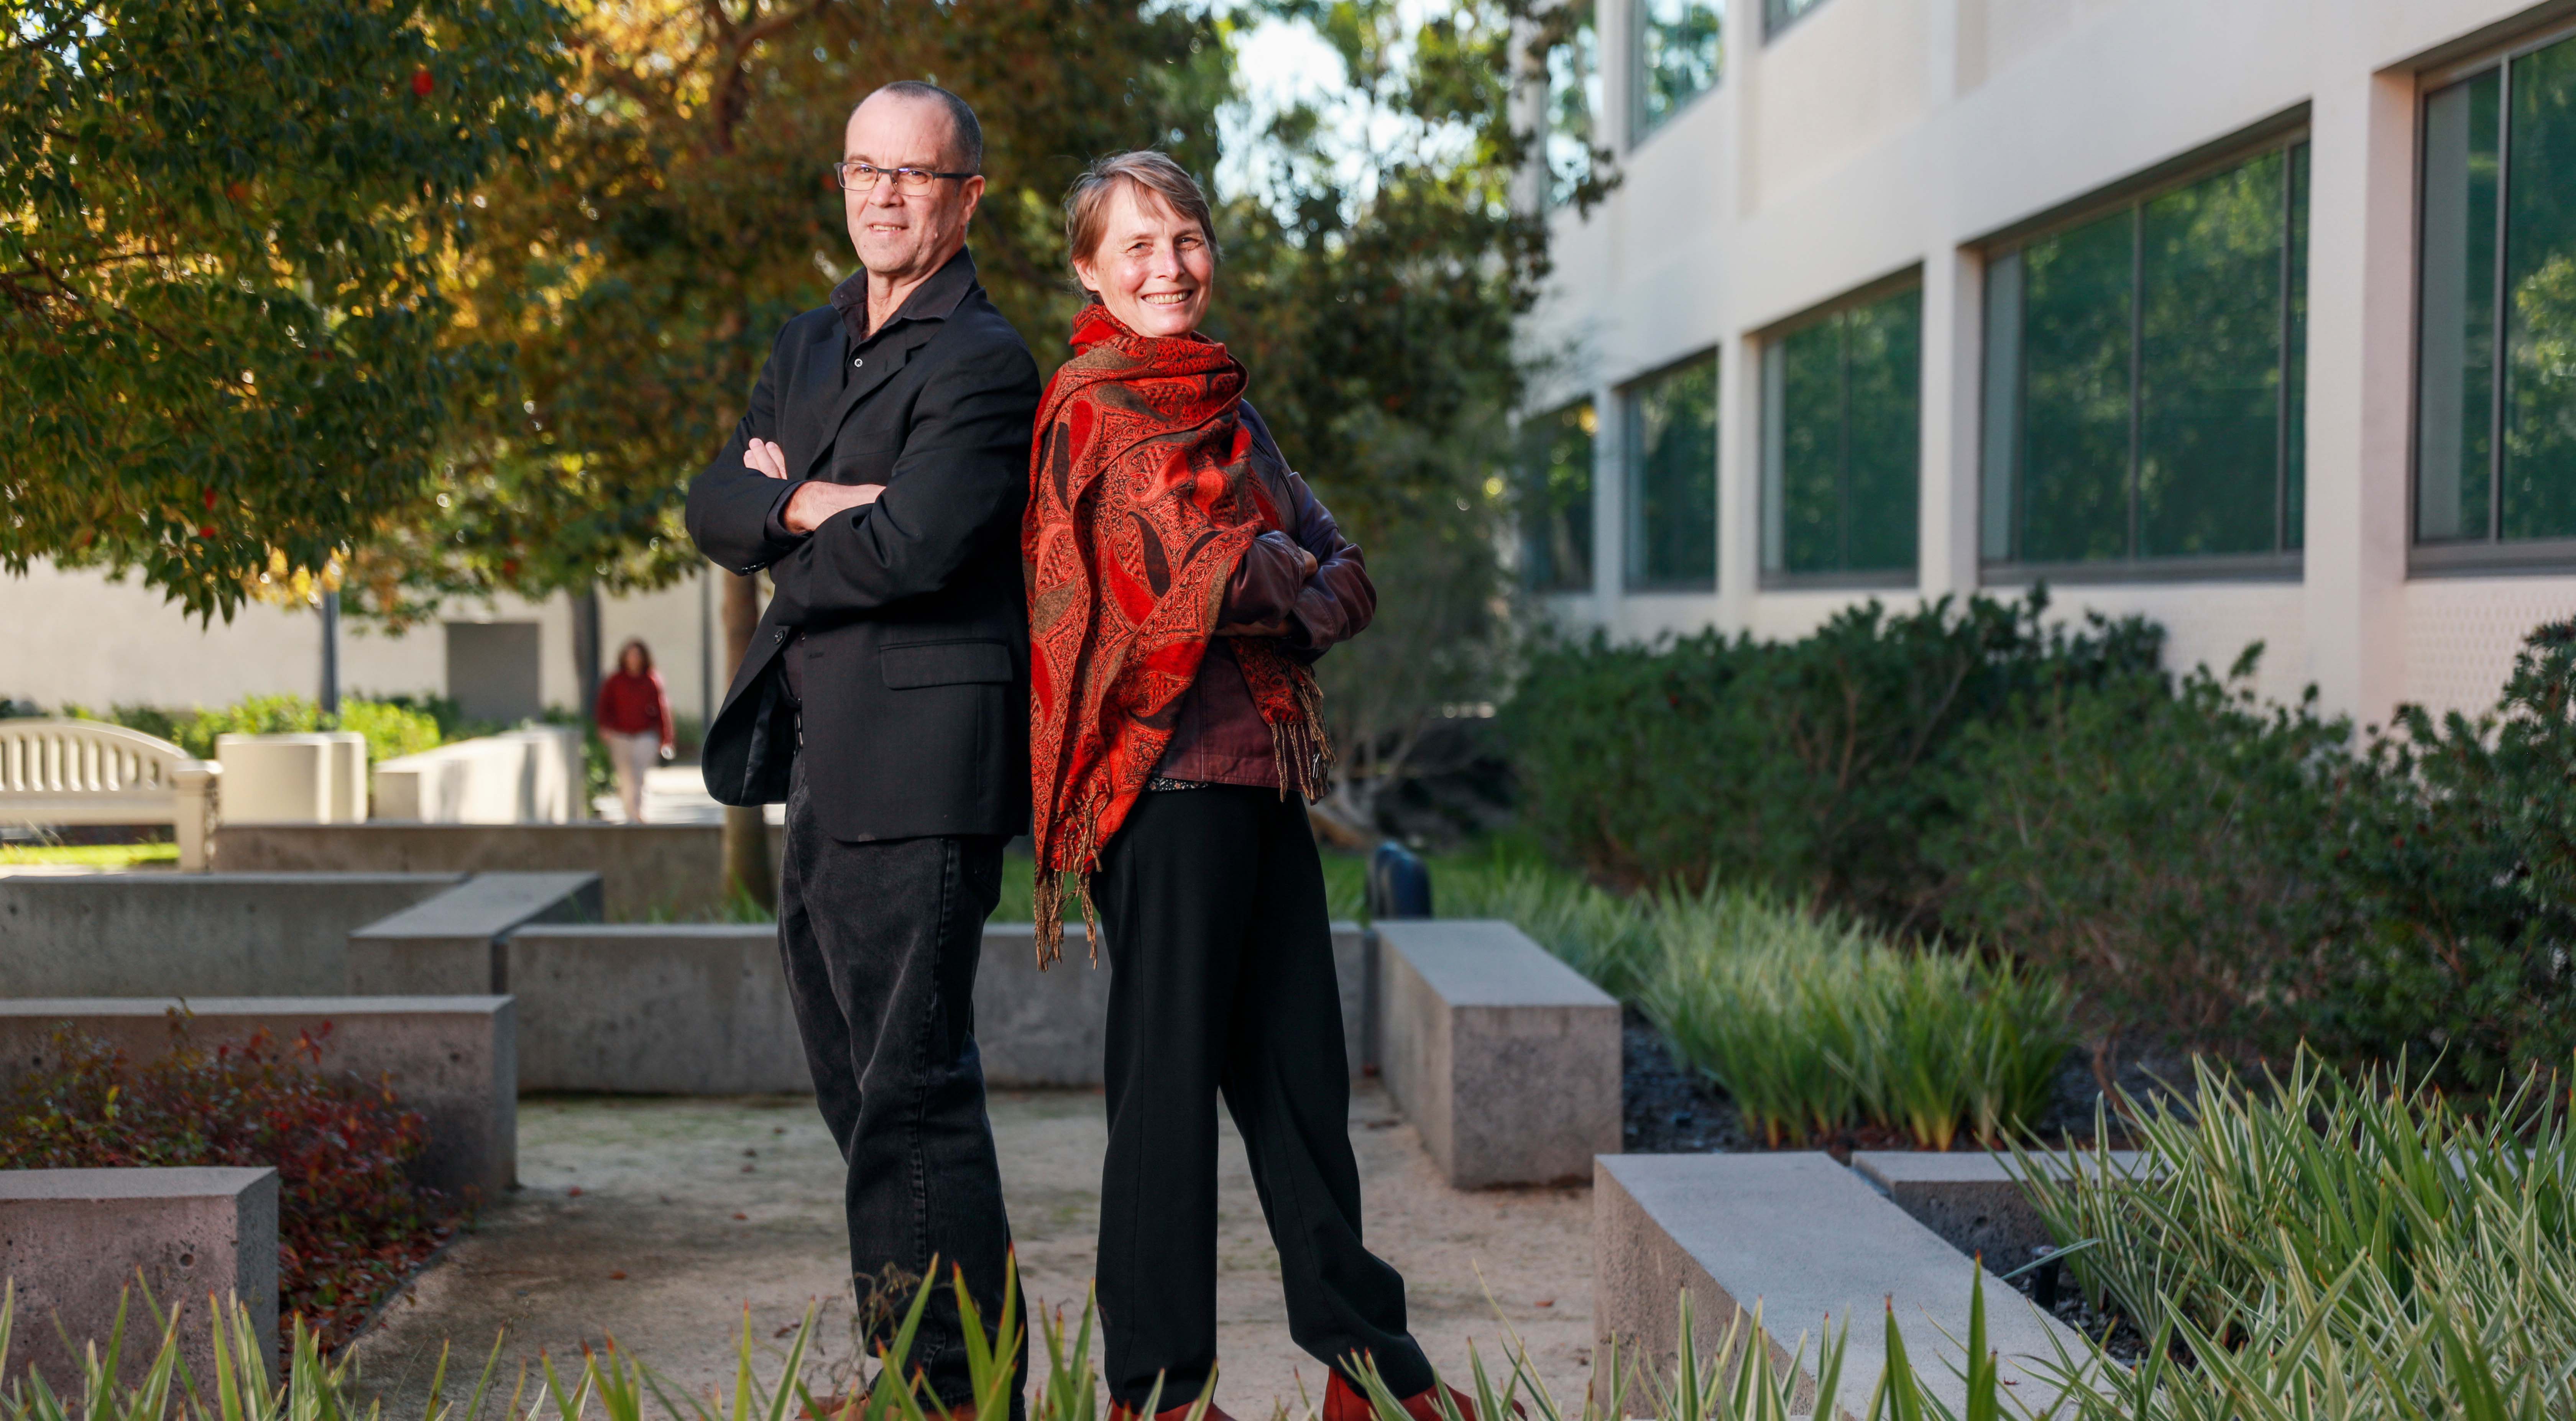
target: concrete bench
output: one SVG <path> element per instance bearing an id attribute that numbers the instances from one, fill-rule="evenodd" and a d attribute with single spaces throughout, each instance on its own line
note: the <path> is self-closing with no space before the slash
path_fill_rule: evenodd
<path id="1" fill-rule="evenodd" d="M 2054 1242 L 2025 1194 L 2013 1155 L 1976 1151 L 1950 1152 L 1855 1151 L 1850 1167 L 1904 1211 L 1962 1253 L 1987 1259 L 1999 1273 L 2017 1270 Z M 2069 1154 L 2049 1151 L 2032 1157 L 2033 1163 L 2062 1177 L 2073 1166 Z M 2107 1157 L 2108 1167 L 2123 1176 L 2137 1169 L 2137 1153 L 2112 1150 Z M 2082 1158 L 2088 1171 L 2102 1167 L 2088 1150 Z"/>
<path id="2" fill-rule="evenodd" d="M 535 923 L 509 934 L 503 956 L 504 980 L 524 1013 L 519 1082 L 521 1090 L 725 1095 L 813 1090 L 779 960 L 775 929 L 767 925 L 696 924 L 590 925 Z"/>
<path id="3" fill-rule="evenodd" d="M 216 736 L 215 755 L 224 768 L 224 816 L 234 821 L 336 824 L 364 821 L 369 809 L 368 747 L 364 737 L 354 731 L 261 734 L 226 733 Z"/>
<path id="4" fill-rule="evenodd" d="M 0 719 L 0 822 L 35 825 L 172 825 L 182 870 L 193 873 L 207 870 L 222 765 L 193 758 L 173 743 L 122 726 L 73 718 Z"/>
<path id="5" fill-rule="evenodd" d="M 486 824 L 577 821 L 588 818 L 582 731 L 566 726 L 530 726 L 384 761 L 375 768 L 375 802 L 378 817 L 396 820 Z"/>
<path id="6" fill-rule="evenodd" d="M 381 804 L 375 821 L 351 826 L 224 824 L 216 831 L 215 856 L 231 870 L 377 872 L 593 871 L 601 875 L 604 916 L 613 921 L 642 921 L 655 914 L 677 918 L 705 915 L 725 903 L 719 824 L 449 824 L 384 821 Z M 771 864 L 783 861 L 783 828 L 769 827 Z"/>
<path id="7" fill-rule="evenodd" d="M 458 1196 L 471 1189 L 488 1203 L 515 1182 L 517 1017 L 510 998 L 490 996 L 443 997 L 46 999 L 0 1001 L 0 1080 L 50 1069 L 55 1065 L 54 1035 L 63 1024 L 112 1044 L 136 1064 L 161 1059 L 181 1042 L 172 1030 L 174 1009 L 186 1009 L 188 1042 L 207 1047 L 243 1039 L 264 1026 L 285 1046 L 308 1030 L 321 1038 L 320 1070 L 331 1075 L 350 1074 L 368 1082 L 386 1078 L 403 1106 L 424 1116 L 430 1141 L 414 1172 L 423 1183 Z"/>
<path id="8" fill-rule="evenodd" d="M 250 987 L 269 995 L 320 996 L 347 992 L 347 954 L 352 931 L 459 885 L 463 875 L 440 873 L 170 873 L 135 871 L 62 876 L 0 876 L 0 997 L 230 996 Z"/>
<path id="9" fill-rule="evenodd" d="M 486 872 L 474 874 L 440 894 L 348 933 L 344 991 L 354 995 L 442 995 L 510 992 L 502 950 L 511 933 L 533 922 L 593 922 L 602 916 L 599 875 L 574 872 Z"/>
<path id="10" fill-rule="evenodd" d="M 1883 1308 L 1892 1306 L 1915 1368 L 1934 1395 L 1964 1415 L 1966 1388 L 1951 1368 L 1963 1366 L 1976 1264 L 1823 1153 L 1604 1156 L 1597 1161 L 1594 1196 L 1594 1320 L 1598 1344 L 1617 1345 L 1623 1365 L 1642 1365 L 1650 1376 L 1669 1376 L 1679 1338 L 1678 1299 L 1686 1289 L 1692 1298 L 1695 1351 L 1717 1366 L 1735 1361 L 1711 1355 L 1738 1312 L 1762 1305 L 1768 1363 L 1785 1372 L 1803 1333 L 1811 1369 L 1819 1325 L 1848 1326 L 1842 1405 L 1857 1415 L 1885 1362 Z M 1990 1274 L 1984 1281 L 1989 1342 L 2020 1404 L 2042 1410 L 2058 1394 L 2042 1364 L 2085 1354 L 2081 1339 Z M 1813 1370 L 1796 1380 L 1801 1405 L 1813 1409 Z"/>
<path id="11" fill-rule="evenodd" d="M 1034 927 L 1027 923 L 994 922 L 986 926 L 975 994 L 976 1029 L 987 1085 L 998 1087 L 1089 1087 L 1101 1085 L 1109 993 L 1114 974 L 1105 955 L 1096 971 L 1090 964 L 1087 932 L 1081 923 L 1067 924 L 1063 961 L 1040 974 L 1035 967 Z M 1349 1073 L 1358 1077 L 1371 1061 L 1372 943 L 1357 923 L 1337 921 L 1331 928 Z"/>
<path id="12" fill-rule="evenodd" d="M 1621 1149 L 1621 1018 L 1618 1004 L 1506 922 L 1480 920 L 1402 920 L 1377 925 L 1378 1053 L 1389 1092 L 1417 1128 L 1428 1151 L 1453 1187 L 1467 1188 L 1588 1178 L 1594 1157 Z"/>
<path id="13" fill-rule="evenodd" d="M 60 1397 L 81 1395 L 81 1348 L 110 1337 L 121 1302 L 139 1281 L 163 1313 L 183 1308 L 182 1358 L 201 1389 L 214 1377 L 208 1299 L 226 1307 L 235 1296 L 248 1311 L 273 1381 L 279 1304 L 279 1179 L 275 1169 L 208 1167 L 0 1171 L 0 1275 L 15 1286 L 17 1310 L 9 1382 L 31 1369 Z M 160 1336 L 141 1295 L 127 1303 L 127 1340 L 119 1375 L 125 1386 L 140 1383 Z"/>

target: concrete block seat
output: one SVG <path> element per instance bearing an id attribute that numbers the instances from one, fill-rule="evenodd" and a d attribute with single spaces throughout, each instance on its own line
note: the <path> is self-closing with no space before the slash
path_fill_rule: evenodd
<path id="1" fill-rule="evenodd" d="M 1853 1154 L 1850 1168 L 1908 1214 L 1964 1254 L 1985 1258 L 1998 1273 L 2020 1268 L 2053 1242 L 2022 1186 L 2023 1175 L 2014 1155 L 1979 1151 L 1937 1152 L 1861 1151 Z M 2140 1157 L 2133 1151 L 2112 1151 L 2102 1155 L 2086 1150 L 2080 1160 L 2088 1172 L 2106 1166 L 2120 1176 L 2135 1172 Z M 2046 1152 L 2029 1157 L 2034 1165 L 2062 1179 L 2076 1164 L 2077 1156 L 2064 1152 Z"/>
<path id="2" fill-rule="evenodd" d="M 317 1067 L 327 1075 L 387 1080 L 402 1105 L 423 1115 L 430 1140 L 414 1169 L 419 1181 L 457 1197 L 470 1189 L 489 1202 L 516 1181 L 517 1016 L 511 999 L 499 996 L 352 997 L 33 999 L 0 1000 L 0 1081 L 53 1067 L 56 1031 L 65 1024 L 117 1047 L 138 1064 L 162 1058 L 176 1048 L 170 1013 L 183 1009 L 190 1015 L 188 1041 L 202 1046 L 238 1041 L 265 1027 L 283 1044 L 292 1044 L 301 1032 L 314 1032 L 322 1045 Z"/>
<path id="3" fill-rule="evenodd" d="M 1387 1086 L 1452 1186 L 1464 1188 L 1580 1180 L 1591 1175 L 1593 1157 L 1621 1149 L 1621 1024 L 1619 1004 L 1506 922 L 1482 920 L 1401 920 L 1377 924 L 1380 1048 Z"/>
<path id="4" fill-rule="evenodd" d="M 270 995 L 337 995 L 347 990 L 347 953 L 352 931 L 454 888 L 466 880 L 456 873 L 163 872 L 131 871 L 61 876 L 0 876 L 0 997 L 216 996 L 252 989 Z"/>
<path id="5" fill-rule="evenodd" d="M 435 872 L 458 874 L 497 871 L 591 871 L 600 874 L 605 916 L 614 921 L 643 921 L 657 912 L 667 916 L 705 915 L 725 904 L 719 824 L 469 824 L 385 822 L 387 806 L 379 802 L 377 819 L 363 824 L 336 826 L 226 823 L 215 830 L 215 860 L 236 871 Z M 783 828 L 768 828 L 770 863 L 783 861 Z"/>
<path id="6" fill-rule="evenodd" d="M 139 1280 L 162 1312 L 184 1307 L 182 1358 L 202 1389 L 214 1376 L 208 1300 L 237 1297 L 248 1311 L 273 1381 L 279 1304 L 279 1179 L 275 1169 L 210 1167 L 0 1171 L 0 1273 L 17 1291 L 10 1382 L 33 1369 L 58 1396 L 79 1396 L 82 1349 L 111 1335 L 120 1302 Z M 127 1341 L 119 1372 L 125 1386 L 140 1383 L 159 1337 L 143 1298 L 135 1295 L 127 1308 Z"/>
<path id="7" fill-rule="evenodd" d="M 581 872 L 485 872 L 472 875 L 444 892 L 348 933 L 344 991 L 359 995 L 428 995 L 508 993 L 504 945 L 513 932 L 533 922 L 596 922 L 602 905 L 599 875 Z"/>
<path id="8" fill-rule="evenodd" d="M 1893 1307 L 1911 1359 L 1933 1394 L 1964 1415 L 1965 1389 L 1952 1367 L 1963 1367 L 1976 1265 L 1856 1175 L 1823 1153 L 1604 1156 L 1597 1163 L 1594 1197 L 1594 1321 L 1600 1345 L 1617 1344 L 1623 1362 L 1668 1377 L 1676 1355 L 1679 1298 L 1686 1288 L 1692 1299 L 1696 1350 L 1708 1358 L 1739 1310 L 1763 1307 L 1766 1351 L 1774 1368 L 1786 1369 L 1804 1334 L 1810 1371 L 1797 1382 L 1803 1404 L 1813 1407 L 1815 1336 L 1828 1318 L 1838 1331 L 1848 1323 L 1843 1405 L 1856 1412 L 1884 1366 L 1884 1307 Z M 2081 1339 L 1991 1274 L 1985 1278 L 1989 1343 L 2018 1403 L 2043 1410 L 2058 1393 L 2047 1364 L 2086 1352 Z"/>

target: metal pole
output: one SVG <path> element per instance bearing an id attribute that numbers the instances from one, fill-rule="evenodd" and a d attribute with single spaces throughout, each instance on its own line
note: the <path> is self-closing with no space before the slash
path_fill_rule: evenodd
<path id="1" fill-rule="evenodd" d="M 321 654 L 319 701 L 321 711 L 326 715 L 336 716 L 340 709 L 339 627 L 340 615 L 340 597 L 337 590 L 324 590 L 320 600 Z"/>

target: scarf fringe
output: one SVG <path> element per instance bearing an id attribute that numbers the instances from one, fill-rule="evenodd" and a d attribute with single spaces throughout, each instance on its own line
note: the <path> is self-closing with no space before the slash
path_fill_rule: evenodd
<path id="1" fill-rule="evenodd" d="M 1097 867 L 1098 804 L 1088 804 L 1068 818 L 1074 839 L 1068 848 L 1056 853 L 1041 845 L 1037 854 L 1032 891 L 1036 964 L 1041 973 L 1062 958 L 1063 915 L 1066 892 L 1063 879 L 1070 873 L 1075 879 L 1073 895 L 1086 927 L 1090 966 L 1098 968 L 1101 937 L 1090 885 L 1091 874 Z M 1061 861 L 1066 867 L 1051 866 Z"/>

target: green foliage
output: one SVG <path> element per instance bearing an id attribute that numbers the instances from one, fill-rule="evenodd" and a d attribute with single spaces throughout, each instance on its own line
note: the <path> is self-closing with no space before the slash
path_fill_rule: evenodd
<path id="1" fill-rule="evenodd" d="M 2161 675 L 2133 674 L 2043 690 L 2018 714 L 1973 725 L 1963 734 L 1947 796 L 1958 816 L 1932 836 L 1924 856 L 1948 886 L 1941 916 L 1949 930 L 1997 943 L 2075 986 L 2095 1026 L 2197 1047 L 2227 1047 L 2258 1037 L 2281 1003 L 2310 989 L 2327 941 L 2350 906 L 2330 880 L 2333 837 L 2318 832 L 2345 808 L 2347 724 L 2317 716 L 2312 698 L 2296 708 L 2262 707 L 2248 684 L 2257 647 L 2222 682 L 2203 667 L 2172 686 Z"/>
<path id="2" fill-rule="evenodd" d="M 1808 912 L 1755 892 L 1712 890 L 1664 895 L 1653 904 L 1654 965 L 1643 976 L 1638 1003 L 1668 1036 L 1679 1059 L 1715 1079 L 1735 1101 L 1749 1126 L 1775 1146 L 1829 1135 L 1858 1119 L 1903 1133 L 1924 1148 L 1948 1149 L 1964 1130 L 1990 1145 L 2037 1120 L 2068 1047 L 2063 993 L 2052 982 L 1965 954 L 1899 948 L 1846 919 Z"/>
<path id="3" fill-rule="evenodd" d="M 454 719 L 445 728 L 436 716 L 399 698 L 380 701 L 344 699 L 337 717 L 324 714 L 313 699 L 291 694 L 249 696 L 225 708 L 176 711 L 140 705 L 117 705 L 102 714 L 74 705 L 63 706 L 64 715 L 104 720 L 167 740 L 199 759 L 213 759 L 219 734 L 253 734 L 302 733 L 332 730 L 351 730 L 367 738 L 370 764 L 430 749 L 454 739 L 490 732 L 490 727 Z M 449 735 L 449 727 L 463 733 Z"/>
<path id="4" fill-rule="evenodd" d="M 1895 616 L 1874 602 L 1840 611 L 1809 638 L 1772 644 L 1710 632 L 1646 646 L 1612 644 L 1604 636 L 1538 647 L 1504 718 L 1524 790 L 1523 820 L 1556 858 L 1614 885 L 1754 883 L 1898 925 L 1923 921 L 1941 885 L 1921 852 L 1925 835 L 1956 816 L 1950 769 L 1964 728 L 2008 716 L 2028 693 L 2154 667 L 2162 634 L 2143 621 L 2090 618 L 2080 630 L 2044 626 L 2045 592 L 2036 590 L 2020 603 L 1943 599 Z"/>
<path id="5" fill-rule="evenodd" d="M 2344 1057 L 2410 1055 L 2440 1064 L 2446 1080 L 2483 1090 L 2576 1051 L 2576 996 L 2566 945 L 2576 939 L 2576 638 L 2576 623 L 2558 622 L 2533 631 L 2495 710 L 2474 720 L 2453 713 L 2440 722 L 2410 706 L 2353 770 L 2355 787 L 2334 845 L 2336 885 L 2353 918 L 2323 963 L 2327 979 L 2301 1007 L 2299 1021 L 2315 1040 Z"/>
<path id="6" fill-rule="evenodd" d="M 317 1069 L 329 1026 L 282 1046 L 264 1028 L 243 1042 L 207 1047 L 190 1040 L 186 1018 L 172 1012 L 173 1052 L 138 1067 L 106 1042 L 81 1036 L 67 1024 L 55 1034 L 48 1067 L 21 1074 L 0 1097 L 0 1169 L 272 1166 L 280 1178 L 280 1306 L 310 1320 L 328 1346 L 351 1338 L 378 1300 L 404 1279 L 455 1225 L 452 1203 L 412 1182 L 408 1167 L 428 1145 L 423 1117 L 403 1108 L 383 1082 L 326 1079 Z"/>
<path id="7" fill-rule="evenodd" d="M 2428 1090 L 2403 1069 L 2343 1077 L 2304 1053 L 2282 1074 L 2249 1086 L 2204 1061 L 2196 1067 L 2196 1097 L 2188 1107 L 2122 1096 L 2117 1105 L 2137 1163 L 2123 1170 L 2105 1153 L 2079 1153 L 2071 1173 L 2025 1167 L 2031 1199 L 2059 1241 L 2096 1240 L 2066 1260 L 2080 1283 L 2160 1336 L 2159 1359 L 2178 1341 L 2198 1366 L 2187 1372 L 2152 1363 L 2123 1386 L 2117 1414 L 2147 1416 L 2273 1415 L 2221 1407 L 2228 1390 L 2277 1399 L 2345 1390 L 2365 1404 L 2329 1414 L 2365 1416 L 2545 1414 L 2484 1410 L 2479 1394 L 2517 1395 L 2542 1375 L 2563 1408 L 2567 1357 L 2576 1353 L 2576 1245 L 2569 1240 L 2576 1160 L 2560 1082 L 2542 1077 L 2465 1107 Z"/>
<path id="8" fill-rule="evenodd" d="M 155 0 L 23 0 L 0 30 L 0 353 L 0 563 L 22 574 L 33 558 L 134 570 L 197 616 L 229 615 L 271 574 L 316 573 L 419 500 L 453 403 L 491 367 L 491 351 L 471 340 L 449 340 L 448 268 L 480 238 L 467 193 L 539 142 L 544 129 L 532 99 L 553 89 L 561 13 L 545 0 L 290 0 L 172 5 Z"/>

